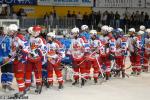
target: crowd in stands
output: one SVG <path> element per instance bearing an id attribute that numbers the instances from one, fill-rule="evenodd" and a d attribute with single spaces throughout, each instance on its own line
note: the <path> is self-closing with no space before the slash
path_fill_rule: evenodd
<path id="1" fill-rule="evenodd" d="M 93 26 L 97 28 L 98 26 L 100 27 L 102 25 L 108 25 L 114 27 L 120 27 L 124 28 L 125 24 L 128 27 L 139 27 L 141 25 L 146 25 L 144 26 L 149 27 L 149 16 L 147 12 L 142 12 L 138 11 L 134 12 L 131 13 L 126 10 L 125 13 L 121 14 L 120 15 L 118 11 L 114 12 L 115 11 L 107 11 L 103 12 L 103 13 L 99 11 L 97 12 L 92 11 L 92 13 L 88 14 L 86 11 L 83 15 L 81 12 L 70 11 L 70 9 L 65 17 L 69 19 L 75 19 L 76 21 L 76 25 L 79 27 L 84 24 L 88 25 L 89 26 Z M 51 22 L 54 18 L 58 18 L 57 17 L 56 11 L 53 12 L 49 13 L 51 14 L 46 13 L 44 17 L 44 19 L 50 19 Z"/>
<path id="2" fill-rule="evenodd" d="M 149 16 L 147 12 L 141 11 L 143 12 L 137 11 L 131 13 L 126 9 L 124 13 L 122 14 L 121 14 L 117 11 L 109 11 L 99 12 L 101 11 L 96 12 L 92 11 L 90 14 L 86 12 L 84 13 L 68 10 L 67 15 L 62 18 L 71 19 L 73 19 L 75 20 L 75 24 L 78 28 L 79 27 L 84 24 L 88 25 L 89 26 L 93 26 L 95 28 L 100 27 L 102 25 L 107 25 L 111 26 L 115 28 L 122 27 L 120 28 L 124 28 L 125 26 L 129 28 L 130 27 L 135 27 L 135 28 L 140 26 L 141 25 L 145 25 L 146 27 L 150 27 L 150 25 Z M 55 10 L 52 12 L 43 14 L 44 23 L 47 23 L 52 26 L 55 21 L 59 19 L 59 15 L 57 15 L 57 11 Z M 14 19 L 20 19 L 27 18 L 27 15 L 23 8 L 21 9 L 17 12 L 12 11 L 9 16 Z M 7 8 L 3 8 L 0 14 L 0 18 L 4 18 L 1 16 L 8 16 Z M 71 21 L 73 20 L 69 20 Z"/>

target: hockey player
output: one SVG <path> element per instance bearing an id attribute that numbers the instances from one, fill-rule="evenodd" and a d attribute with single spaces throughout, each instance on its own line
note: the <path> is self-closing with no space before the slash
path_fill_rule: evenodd
<path id="1" fill-rule="evenodd" d="M 117 40 L 119 38 L 123 37 L 124 33 L 124 32 L 122 28 L 117 28 L 115 31 L 115 35 L 116 33 L 115 38 Z"/>
<path id="2" fill-rule="evenodd" d="M 111 61 L 111 67 L 112 69 L 115 62 L 115 58 L 116 44 L 116 37 L 115 39 L 116 34 L 114 34 L 114 29 L 112 27 L 108 27 L 108 33 L 106 37 L 108 40 L 108 42 L 110 50 L 111 55 L 109 56 Z"/>
<path id="3" fill-rule="evenodd" d="M 146 31 L 148 35 L 145 39 L 144 51 L 143 64 L 143 70 L 144 72 L 148 72 L 149 65 L 150 53 L 150 37 L 149 39 L 150 35 L 150 29 L 147 29 Z"/>
<path id="4" fill-rule="evenodd" d="M 129 44 L 128 39 L 128 35 L 123 35 L 123 36 L 118 38 L 116 44 L 117 46 L 115 54 L 115 59 L 117 70 L 116 76 L 117 75 L 119 75 L 121 70 L 122 73 L 122 76 L 124 79 L 125 75 L 125 68 L 124 70 L 125 64 L 126 56 L 128 56 L 128 48 Z"/>
<path id="5" fill-rule="evenodd" d="M 131 65 L 132 67 L 135 66 L 135 60 L 134 62 L 135 56 L 133 44 L 134 39 L 135 35 L 135 29 L 134 28 L 130 28 L 129 31 L 129 45 L 130 59 Z M 132 68 L 133 71 L 135 68 Z"/>
<path id="6" fill-rule="evenodd" d="M 74 77 L 75 82 L 72 83 L 72 85 L 73 85 L 79 84 L 79 80 L 80 76 L 79 78 L 80 74 L 81 74 L 81 86 L 84 86 L 85 82 L 85 75 L 86 71 L 85 70 L 85 66 L 83 62 L 84 50 L 84 46 L 83 44 L 84 42 L 82 38 L 79 38 L 79 30 L 78 28 L 74 28 L 70 31 L 73 33 L 73 39 L 71 40 L 71 44 L 70 48 L 68 52 L 68 54 L 71 54 L 73 59 L 73 63 Z"/>
<path id="7" fill-rule="evenodd" d="M 109 42 L 110 52 L 113 53 L 115 52 L 116 48 L 116 41 L 113 35 L 113 28 L 112 27 L 108 27 L 108 32 L 107 37 Z"/>
<path id="8" fill-rule="evenodd" d="M 1 70 L 2 73 L 1 78 L 2 88 L 5 92 L 8 88 L 9 91 L 15 90 L 10 86 L 12 85 L 13 77 L 13 69 L 11 55 L 11 45 L 12 39 L 8 34 L 8 27 L 6 26 L 7 27 L 2 27 L 0 35 L 0 44 L 1 42 L 0 47 L 0 56 L 2 61 L 1 62 L 2 65 Z"/>
<path id="9" fill-rule="evenodd" d="M 17 97 L 19 97 L 24 95 L 25 93 L 25 85 L 24 78 L 25 68 L 25 64 L 27 60 L 28 47 L 26 43 L 28 42 L 26 41 L 24 36 L 20 33 L 18 31 L 18 26 L 14 24 L 10 24 L 12 25 L 9 25 L 8 30 L 9 30 L 9 34 L 13 36 L 12 47 L 12 52 L 11 56 L 15 56 L 15 60 L 13 61 L 14 71 L 15 77 L 18 84 L 19 92 L 14 95 Z"/>
<path id="10" fill-rule="evenodd" d="M 145 70 L 145 66 L 144 61 L 145 61 L 144 56 L 148 57 L 146 56 L 148 55 L 144 55 L 146 54 L 145 51 L 145 38 L 149 37 L 148 36 L 148 32 L 146 30 L 145 26 L 141 25 L 140 27 L 140 31 L 143 32 L 142 37 L 142 41 L 141 39 L 142 45 L 141 55 L 142 57 L 141 61 L 142 69 L 143 71 L 147 71 Z"/>
<path id="11" fill-rule="evenodd" d="M 28 42 L 28 45 L 30 45 L 30 39 L 33 32 L 33 27 L 31 25 L 31 28 L 30 26 L 26 32 L 25 37 Z M 34 87 L 34 76 L 32 72 L 31 81 L 31 87 Z M 28 83 L 27 80 L 26 82 Z M 27 87 L 26 90 L 27 92 Z M 26 79 L 25 78 L 25 80 L 26 80 Z"/>
<path id="12" fill-rule="evenodd" d="M 132 74 L 135 75 L 139 75 L 141 71 L 141 46 L 142 48 L 141 39 L 141 32 L 138 32 L 137 36 L 135 36 L 135 29 L 134 28 L 130 28 L 129 31 L 130 36 L 129 47 L 130 55 L 131 53 L 130 59 L 132 67 L 132 72 L 133 70 Z"/>
<path id="13" fill-rule="evenodd" d="M 52 87 L 53 85 L 53 79 L 54 81 L 53 77 L 54 79 L 53 75 L 53 71 L 54 71 L 57 77 L 58 83 L 59 83 L 59 87 L 57 88 L 62 89 L 63 87 L 63 79 L 61 69 L 61 61 L 64 56 L 61 51 L 62 47 L 61 43 L 57 40 L 55 40 L 55 33 L 53 32 L 49 32 L 47 35 L 47 43 L 46 47 L 47 45 L 47 49 L 48 65 L 47 69 L 48 73 L 48 78 L 47 78 L 49 86 Z"/>
<path id="14" fill-rule="evenodd" d="M 81 28 L 82 32 L 78 35 L 81 37 L 85 37 L 88 41 L 90 38 L 90 33 L 88 31 L 88 26 L 86 25 L 82 25 Z"/>
<path id="15" fill-rule="evenodd" d="M 42 28 L 39 26 L 34 26 L 33 29 L 32 37 L 30 39 L 30 46 L 28 56 L 27 66 L 26 69 L 26 73 L 25 77 L 26 81 L 26 87 L 27 91 L 29 87 L 30 89 L 31 84 L 31 79 L 32 71 L 34 72 L 36 81 L 36 88 L 35 92 L 40 93 L 41 89 L 40 91 L 41 87 L 42 81 L 42 59 L 43 57 L 42 52 L 42 48 L 44 44 L 43 40 L 38 36 L 40 35 Z"/>
<path id="16" fill-rule="evenodd" d="M 84 63 L 86 71 L 86 79 L 90 79 L 89 73 L 90 71 L 91 66 L 89 61 L 87 60 L 85 60 L 90 48 L 90 43 L 91 35 L 88 31 L 88 29 L 89 29 L 87 25 L 82 25 L 81 27 L 81 31 L 82 31 L 79 35 L 79 37 L 83 39 L 84 43 L 83 44 L 85 51 L 84 60 L 83 64 Z"/>
<path id="17" fill-rule="evenodd" d="M 102 67 L 103 72 L 105 73 L 106 79 L 107 80 L 109 80 L 111 73 L 110 74 L 111 68 L 111 66 L 110 53 L 111 55 L 110 50 L 109 43 L 107 42 L 102 42 L 102 45 L 100 49 L 100 64 Z"/>
<path id="18" fill-rule="evenodd" d="M 116 76 L 120 76 L 120 72 L 122 72 L 122 77 L 124 78 L 125 77 L 124 73 L 123 69 L 124 71 L 123 67 L 124 69 L 124 56 L 122 55 L 122 51 L 120 45 L 118 44 L 116 49 L 115 56 L 116 70 L 115 78 Z"/>
<path id="19" fill-rule="evenodd" d="M 66 53 L 67 53 L 68 49 L 69 50 L 71 43 L 71 39 L 69 34 L 66 34 L 63 36 L 64 37 L 59 40 L 63 46 Z M 67 63 L 68 62 L 68 64 L 71 64 L 71 59 L 70 61 L 65 61 L 65 57 L 64 59 L 62 59 L 64 63 L 66 62 Z M 68 54 L 67 57 L 69 57 L 70 58 Z"/>
<path id="20" fill-rule="evenodd" d="M 139 75 L 141 72 L 142 65 L 141 67 L 142 64 L 141 59 L 143 58 L 142 55 L 142 49 L 144 44 L 142 42 L 142 36 L 144 33 L 144 31 L 139 31 L 137 34 L 136 39 L 135 37 L 136 42 L 135 40 L 136 44 L 135 42 L 136 46 L 134 47 L 137 49 L 137 53 L 138 53 L 136 56 L 136 62 L 137 66 L 136 64 L 137 68 L 137 74 Z M 141 62 L 138 62 L 138 58 L 140 61 Z"/>
<path id="21" fill-rule="evenodd" d="M 120 71 L 122 75 L 122 78 L 126 77 L 125 76 L 125 68 L 124 70 L 125 64 L 125 59 L 127 51 L 128 45 L 127 38 L 126 37 L 122 37 L 120 43 L 117 44 L 115 54 L 115 58 L 116 68 L 116 72 L 115 76 L 120 76 Z"/>
<path id="22" fill-rule="evenodd" d="M 108 40 L 107 33 L 108 35 L 108 28 L 110 28 L 106 25 L 105 25 L 101 27 L 101 33 L 100 37 L 99 37 L 102 42 L 107 42 Z"/>
<path id="23" fill-rule="evenodd" d="M 88 53 L 86 57 L 88 62 L 89 62 L 89 66 L 90 66 L 88 70 L 88 77 L 90 73 L 90 69 L 92 67 L 94 69 L 94 73 L 93 71 L 94 75 L 93 76 L 94 78 L 94 82 L 97 83 L 98 82 L 98 78 L 101 68 L 99 67 L 101 67 L 99 63 L 98 65 L 99 61 L 98 58 L 99 60 L 99 50 L 102 45 L 101 42 L 97 37 L 97 31 L 95 30 L 91 30 L 90 33 L 91 35 L 90 48 L 87 53 Z"/>

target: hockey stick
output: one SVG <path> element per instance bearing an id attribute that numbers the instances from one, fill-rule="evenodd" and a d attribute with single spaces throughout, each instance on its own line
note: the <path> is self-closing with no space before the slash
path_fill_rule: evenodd
<path id="1" fill-rule="evenodd" d="M 80 65 L 87 60 L 89 58 L 85 58 L 81 63 L 77 64 L 78 67 Z M 92 52 L 89 56 L 90 57 L 99 49 L 97 48 L 96 50 Z"/>
<path id="2" fill-rule="evenodd" d="M 5 36 L 0 43 L 1 46 L 2 42 L 6 39 L 7 35 L 5 35 Z"/>
<path id="3" fill-rule="evenodd" d="M 96 56 L 96 60 L 100 69 L 100 71 L 102 75 L 103 79 L 104 78 L 104 74 L 103 73 L 99 62 L 97 57 Z"/>
<path id="4" fill-rule="evenodd" d="M 0 68 L 6 65 L 12 61 L 14 61 L 14 56 L 13 56 L 9 59 L 10 60 L 5 63 L 1 65 L 0 64 Z"/>
<path id="5" fill-rule="evenodd" d="M 130 69 L 132 66 L 131 64 L 130 66 L 125 69 L 126 70 Z"/>
<path id="6" fill-rule="evenodd" d="M 39 92 L 39 94 L 41 94 L 44 83 L 43 79 L 42 82 Z"/>
<path id="7" fill-rule="evenodd" d="M 128 74 L 124 72 L 124 73 L 129 79 L 129 75 Z M 120 67 L 119 72 L 122 71 L 123 71 Z M 114 64 L 117 66 L 118 66 L 116 63 Z M 125 68 L 125 70 L 126 70 L 126 69 Z"/>
<path id="8" fill-rule="evenodd" d="M 35 90 L 35 93 L 40 94 L 41 94 L 43 86 L 43 82 L 41 79 L 42 83 L 40 86 L 39 84 L 40 88 L 38 92 L 38 90 Z M 37 70 L 37 72 L 40 73 L 40 72 L 36 66 Z M 42 77 L 39 77 L 40 80 Z M 42 66 L 42 65 L 41 64 L 41 66 Z M 42 72 L 41 71 L 41 73 L 42 73 Z"/>
<path id="9" fill-rule="evenodd" d="M 146 58 L 145 57 L 140 55 L 141 54 L 136 54 L 138 55 L 148 61 L 150 60 Z"/>
<path id="10" fill-rule="evenodd" d="M 81 76 L 79 77 L 83 76 L 83 77 L 83 79 L 88 80 L 85 78 L 84 77 L 85 76 L 87 75 L 81 75 L 81 73 L 78 74 L 76 73 L 70 68 L 64 64 L 61 64 L 65 66 L 63 67 L 69 70 L 68 71 L 72 72 L 74 76 L 74 74 Z"/>

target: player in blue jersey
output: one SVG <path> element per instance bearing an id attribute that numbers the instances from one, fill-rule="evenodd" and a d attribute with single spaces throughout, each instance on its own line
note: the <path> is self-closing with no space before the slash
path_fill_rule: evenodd
<path id="1" fill-rule="evenodd" d="M 1 62 L 0 60 L 1 67 L 1 71 L 2 73 L 1 78 L 2 88 L 5 92 L 7 90 L 11 91 L 13 91 L 15 90 L 11 87 L 13 79 L 13 68 L 10 54 L 11 52 L 11 40 L 12 40 L 10 36 L 6 35 L 7 33 L 2 30 L 5 28 L 0 28 L 2 29 L 0 35 L 0 44 L 1 42 L 0 47 L 0 56 Z"/>
<path id="2" fill-rule="evenodd" d="M 81 37 L 85 37 L 88 41 L 91 37 L 90 36 L 90 33 L 88 31 L 88 26 L 86 25 L 82 25 L 81 28 L 82 32 L 78 35 Z"/>

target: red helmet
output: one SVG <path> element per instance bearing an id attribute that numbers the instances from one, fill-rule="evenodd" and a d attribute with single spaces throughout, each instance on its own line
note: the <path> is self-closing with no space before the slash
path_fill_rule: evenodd
<path id="1" fill-rule="evenodd" d="M 37 32 L 41 32 L 42 31 L 42 27 L 38 25 L 33 27 L 33 31 Z"/>
<path id="2" fill-rule="evenodd" d="M 33 26 L 33 31 L 32 35 L 35 37 L 39 36 L 40 32 L 41 34 L 42 28 L 42 27 L 38 25 L 37 26 Z"/>

